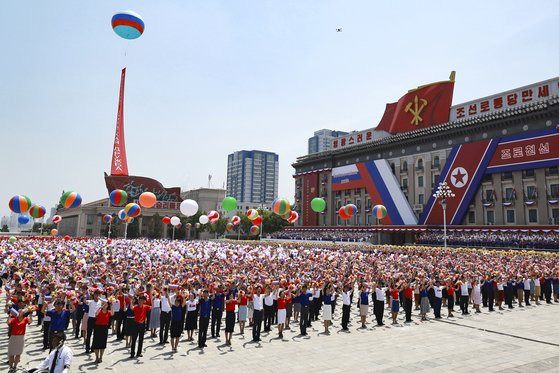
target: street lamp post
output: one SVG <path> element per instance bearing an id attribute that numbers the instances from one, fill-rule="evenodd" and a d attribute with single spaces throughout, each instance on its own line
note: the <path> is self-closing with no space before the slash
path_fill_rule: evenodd
<path id="1" fill-rule="evenodd" d="M 447 249 L 447 238 L 446 219 L 446 215 L 447 199 L 450 198 L 455 197 L 455 195 L 450 188 L 446 182 L 441 182 L 438 187 L 433 197 L 437 199 L 441 205 L 443 210 L 443 230 L 444 248 Z"/>

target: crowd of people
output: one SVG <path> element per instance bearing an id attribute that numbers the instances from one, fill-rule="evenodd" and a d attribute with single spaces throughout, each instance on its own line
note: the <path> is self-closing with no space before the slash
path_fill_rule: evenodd
<path id="1" fill-rule="evenodd" d="M 559 232 L 551 231 L 546 232 L 542 231 L 537 232 L 507 231 L 494 231 L 487 229 L 482 231 L 462 231 L 452 230 L 447 231 L 447 244 L 452 245 L 468 247 L 468 246 L 510 248 L 559 249 Z M 418 234 L 416 243 L 438 245 L 443 241 L 443 231 L 429 231 Z"/>
<path id="2" fill-rule="evenodd" d="M 232 345 L 236 336 L 250 328 L 250 338 L 257 344 L 263 331 L 281 339 L 285 330 L 298 327 L 300 335 L 306 335 L 308 326 L 320 320 L 325 334 L 329 334 L 335 310 L 341 308 L 341 328 L 347 331 L 350 324 L 366 328 L 370 304 L 377 325 L 383 325 L 387 311 L 392 323 L 411 321 L 414 311 L 423 321 L 430 317 L 453 316 L 453 312 L 470 313 L 469 306 L 479 313 L 485 306 L 488 312 L 505 307 L 537 306 L 541 302 L 559 302 L 559 256 L 554 253 L 494 251 L 413 246 L 403 247 L 321 243 L 134 240 L 47 240 L 19 239 L 14 243 L 0 240 L 0 275 L 5 293 L 9 343 L 8 350 L 10 369 L 15 370 L 23 352 L 26 329 L 30 323 L 42 329 L 42 349 L 52 351 L 44 364 L 67 366 L 71 363 L 71 352 L 66 352 L 61 363 L 57 347 L 66 335 L 82 341 L 84 352 L 95 354 L 97 364 L 102 364 L 108 338 L 112 335 L 130 350 L 130 359 L 142 358 L 144 335 L 159 339 L 161 346 L 170 343 L 171 352 L 177 352 L 181 342 L 204 349 L 208 338 L 220 338 L 223 331 L 226 345 Z"/>
<path id="3" fill-rule="evenodd" d="M 304 240 L 321 241 L 344 242 L 370 242 L 375 233 L 371 232 L 365 232 L 348 230 L 330 229 L 316 229 L 312 230 L 310 229 L 305 231 L 299 230 L 284 230 L 273 233 L 269 235 L 270 238 L 288 240 Z"/>

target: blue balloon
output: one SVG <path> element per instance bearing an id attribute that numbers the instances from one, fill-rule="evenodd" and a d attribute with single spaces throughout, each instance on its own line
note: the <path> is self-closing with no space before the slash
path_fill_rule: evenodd
<path id="1" fill-rule="evenodd" d="M 130 40 L 138 38 L 143 34 L 145 26 L 144 22 L 140 15 L 132 11 L 126 10 L 115 14 L 112 18 L 111 22 L 114 32 L 122 38 Z"/>
<path id="2" fill-rule="evenodd" d="M 30 220 L 29 216 L 25 215 L 20 215 L 18 218 L 18 223 L 22 225 L 23 225 L 27 224 Z"/>

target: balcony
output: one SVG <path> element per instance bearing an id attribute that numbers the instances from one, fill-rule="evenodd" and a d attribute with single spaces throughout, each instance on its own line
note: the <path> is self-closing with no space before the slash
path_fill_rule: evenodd
<path id="1" fill-rule="evenodd" d="M 415 169 L 417 171 L 424 171 L 424 167 L 422 166 L 416 166 Z"/>
<path id="2" fill-rule="evenodd" d="M 400 170 L 400 174 L 406 174 L 408 173 L 408 169 L 407 167 L 405 168 L 401 168 Z"/>

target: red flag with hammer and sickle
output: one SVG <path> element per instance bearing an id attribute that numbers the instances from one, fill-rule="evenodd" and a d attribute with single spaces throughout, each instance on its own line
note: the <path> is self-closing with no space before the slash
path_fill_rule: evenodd
<path id="1" fill-rule="evenodd" d="M 392 134 L 406 132 L 421 128 L 427 127 L 448 122 L 452 100 L 454 84 L 454 74 L 451 74 L 451 79 L 448 81 L 439 82 L 421 86 L 416 89 L 410 91 L 395 103 L 390 103 L 386 105 L 385 112 L 376 130 L 386 131 Z"/>

